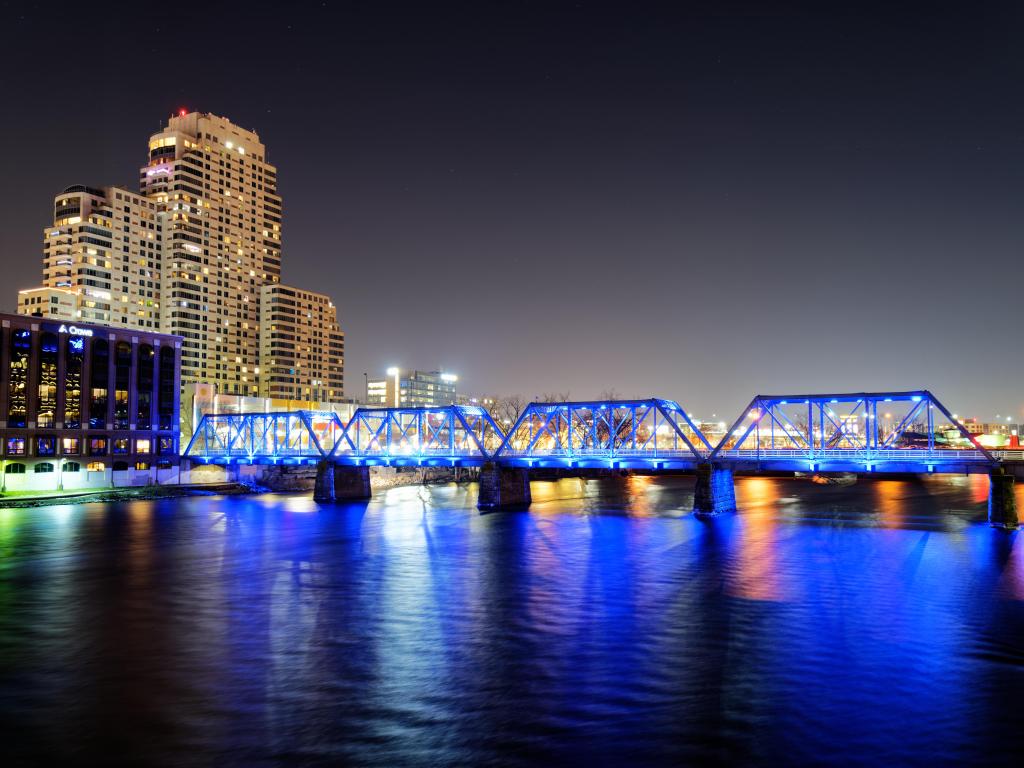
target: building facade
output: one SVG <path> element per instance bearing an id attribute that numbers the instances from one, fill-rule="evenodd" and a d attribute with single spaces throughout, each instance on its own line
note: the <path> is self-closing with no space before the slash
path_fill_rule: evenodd
<path id="1" fill-rule="evenodd" d="M 276 283 L 263 286 L 260 291 L 260 396 L 270 398 L 315 401 L 333 401 L 342 399 L 344 386 L 344 336 L 338 324 L 334 305 L 326 295 Z"/>
<path id="2" fill-rule="evenodd" d="M 325 399 L 342 399 L 343 343 L 334 305 L 322 295 L 289 287 L 306 311 L 301 337 L 308 340 L 306 357 L 299 366 L 273 366 L 294 369 L 296 373 L 274 373 L 278 381 L 261 383 L 262 288 L 279 284 L 281 275 L 282 200 L 277 191 L 277 169 L 267 161 L 266 150 L 258 135 L 214 114 L 182 111 L 149 139 L 147 164 L 140 169 L 139 193 L 119 187 L 69 186 L 55 198 L 53 223 L 44 232 L 42 286 L 18 292 L 19 314 L 171 334 L 180 337 L 182 381 L 215 383 L 221 393 L 255 396 L 288 390 L 303 397 L 322 389 Z M 282 315 L 280 301 L 268 307 L 271 315 Z M 270 299 L 285 295 L 271 290 Z"/>
<path id="3" fill-rule="evenodd" d="M 384 379 L 368 380 L 366 397 L 368 405 L 386 407 L 438 407 L 458 403 L 457 386 L 458 377 L 454 374 L 437 371 L 424 371 L 389 368 Z"/>
<path id="4" fill-rule="evenodd" d="M 159 472 L 176 469 L 178 458 L 181 339 L 172 336 L 131 329 L 120 329 L 11 314 L 0 314 L 0 444 L 3 448 L 2 469 L 3 490 L 51 490 L 155 483 L 163 479 Z"/>
<path id="5" fill-rule="evenodd" d="M 308 400 L 289 398 L 256 397 L 219 393 L 215 385 L 207 383 L 189 383 L 182 385 L 183 392 L 181 400 L 181 427 L 180 446 L 185 449 L 203 415 L 211 413 L 224 414 L 284 412 L 302 410 L 335 412 L 344 425 L 349 422 L 359 405 L 351 400 L 340 401 Z"/>
<path id="6" fill-rule="evenodd" d="M 156 203 L 139 194 L 117 187 L 97 188 L 75 184 L 55 197 L 53 223 L 43 231 L 43 280 L 40 288 L 19 292 L 18 313 L 55 317 L 71 321 L 111 325 L 153 331 L 160 331 L 160 266 L 162 259 L 162 221 Z"/>
<path id="7" fill-rule="evenodd" d="M 185 111 L 169 119 L 167 127 L 149 138 L 149 162 L 140 171 L 140 190 L 165 211 L 165 278 L 162 329 L 183 338 L 183 380 L 216 382 L 222 391 L 250 395 L 259 394 L 259 287 L 281 280 L 282 201 L 277 192 L 277 169 L 266 161 L 266 149 L 257 135 L 213 114 Z"/>

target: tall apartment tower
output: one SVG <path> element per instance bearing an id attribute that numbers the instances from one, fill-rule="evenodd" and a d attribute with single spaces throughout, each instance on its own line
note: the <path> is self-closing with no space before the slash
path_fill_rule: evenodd
<path id="1" fill-rule="evenodd" d="M 18 312 L 152 331 L 160 331 L 160 287 L 162 252 L 162 222 L 157 203 L 137 193 L 118 187 L 95 188 L 76 184 L 55 196 L 53 224 L 44 230 L 42 287 L 18 292 Z"/>
<path id="2" fill-rule="evenodd" d="M 259 296 L 262 285 L 280 282 L 282 201 L 277 192 L 276 168 L 266 161 L 266 151 L 257 134 L 212 114 L 183 111 L 149 139 L 149 163 L 139 171 L 141 192 L 164 211 L 164 274 L 161 314 L 161 330 L 183 337 L 182 382 L 201 381 L 216 383 L 221 392 L 250 395 L 259 394 Z"/>
<path id="3" fill-rule="evenodd" d="M 344 353 L 344 336 L 337 322 L 335 307 L 328 296 L 282 284 L 267 284 L 261 290 L 261 323 L 260 327 L 261 361 L 260 395 L 268 398 L 325 401 L 338 401 L 343 397 Z"/>

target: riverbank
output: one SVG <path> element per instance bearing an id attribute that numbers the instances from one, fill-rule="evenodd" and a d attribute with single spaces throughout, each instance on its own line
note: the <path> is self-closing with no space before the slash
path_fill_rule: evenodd
<path id="1" fill-rule="evenodd" d="M 0 495 L 0 508 L 51 506 L 57 503 L 72 503 L 79 504 L 97 502 L 126 501 L 171 498 L 190 496 L 238 495 L 265 492 L 266 488 L 242 483 L 229 482 L 210 484 L 192 484 L 126 487 L 96 490 L 37 492 L 17 492 Z"/>

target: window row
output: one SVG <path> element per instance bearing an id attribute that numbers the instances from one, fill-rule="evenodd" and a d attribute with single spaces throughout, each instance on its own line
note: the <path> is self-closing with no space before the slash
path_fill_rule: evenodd
<path id="1" fill-rule="evenodd" d="M 18 462 L 13 462 L 6 465 L 3 471 L 7 474 L 25 474 L 27 469 L 25 464 Z M 41 462 L 34 465 L 33 473 L 53 473 L 56 468 L 55 464 L 48 462 Z M 81 463 L 69 461 L 63 465 L 62 471 L 74 473 L 82 471 Z M 87 463 L 87 472 L 102 472 L 106 471 L 106 465 L 101 461 Z M 114 462 L 111 468 L 115 471 L 126 471 L 130 466 L 125 462 Z M 148 470 L 151 466 L 149 462 L 139 461 L 134 463 L 134 470 Z"/>
<path id="2" fill-rule="evenodd" d="M 85 439 L 74 437 L 60 438 L 61 456 L 81 455 L 83 446 L 87 449 L 87 455 L 94 456 L 137 454 L 144 455 L 153 453 L 154 441 L 150 438 L 134 438 L 134 451 L 132 451 L 132 438 L 120 437 L 115 438 L 101 437 L 92 437 Z M 38 436 L 34 438 L 35 456 L 57 456 L 58 438 L 51 436 Z M 30 438 L 18 436 L 6 438 L 6 456 L 26 456 Z M 176 454 L 176 437 L 160 437 L 156 442 L 157 454 L 164 456 L 172 456 Z"/>
<path id="3" fill-rule="evenodd" d="M 58 413 L 58 347 L 61 339 L 54 333 L 42 333 L 36 374 L 38 382 L 38 407 L 35 420 L 39 428 L 52 428 L 58 420 L 68 429 L 80 428 L 84 419 L 91 429 L 107 429 L 108 406 L 113 399 L 113 429 L 129 429 L 133 423 L 137 429 L 153 428 L 152 406 L 156 383 L 157 429 L 173 429 L 176 396 L 174 348 L 166 347 L 160 349 L 159 381 L 155 383 L 157 351 L 149 344 L 140 344 L 134 361 L 132 345 L 125 340 L 113 346 L 114 372 L 112 383 L 109 376 L 111 346 L 105 339 L 92 340 L 89 380 L 85 381 L 85 339 L 74 335 L 65 339 L 64 413 Z M 7 425 L 14 428 L 26 428 L 29 414 L 29 373 L 31 354 L 31 333 L 23 328 L 12 331 L 9 361 L 9 387 Z M 134 415 L 130 403 L 130 384 L 133 365 L 136 370 Z M 83 387 L 87 393 L 83 410 Z"/>

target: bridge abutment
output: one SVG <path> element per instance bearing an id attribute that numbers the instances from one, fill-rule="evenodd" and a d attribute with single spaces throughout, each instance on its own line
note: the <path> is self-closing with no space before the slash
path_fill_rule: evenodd
<path id="1" fill-rule="evenodd" d="M 478 508 L 483 510 L 520 509 L 528 508 L 532 500 L 529 473 L 529 469 L 504 467 L 489 462 L 481 467 L 479 478 Z"/>
<path id="2" fill-rule="evenodd" d="M 733 470 L 719 467 L 709 463 L 697 464 L 696 471 L 696 482 L 694 500 L 694 514 L 699 515 L 712 515 L 720 513 L 736 511 L 736 503 Z"/>
<path id="3" fill-rule="evenodd" d="M 1019 524 L 1017 513 L 1015 495 L 1015 477 L 1000 468 L 990 472 L 990 487 L 988 504 L 989 520 L 990 524 L 996 527 L 1016 529 Z"/>
<path id="4" fill-rule="evenodd" d="M 366 499 L 371 498 L 370 468 L 366 466 L 343 466 L 327 460 L 318 463 L 314 491 L 314 501 L 319 502 L 327 502 Z"/>

